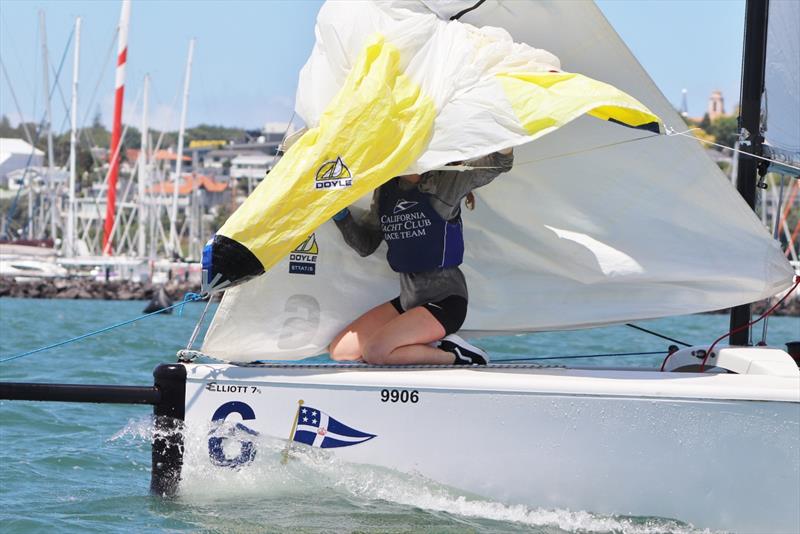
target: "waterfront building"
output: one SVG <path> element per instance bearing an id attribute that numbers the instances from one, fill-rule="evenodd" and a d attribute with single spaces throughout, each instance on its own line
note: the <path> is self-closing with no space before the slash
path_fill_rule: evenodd
<path id="1" fill-rule="evenodd" d="M 9 173 L 31 166 L 34 167 L 42 167 L 44 159 L 44 152 L 37 149 L 24 140 L 16 138 L 0 138 L 0 187 L 15 189 L 25 184 L 17 183 L 13 184 L 9 183 Z M 29 183 L 27 176 L 24 182 Z"/>
<path id="2" fill-rule="evenodd" d="M 711 121 L 726 115 L 724 105 L 724 99 L 721 91 L 715 90 L 710 95 L 708 104 L 707 113 Z"/>
<path id="3" fill-rule="evenodd" d="M 219 181 L 210 176 L 194 173 L 182 173 L 182 180 L 178 189 L 179 203 L 185 205 L 192 192 L 199 198 L 198 204 L 204 211 L 212 207 L 230 202 L 230 191 L 229 184 L 224 181 Z M 147 190 L 147 194 L 153 197 L 171 199 L 174 191 L 174 186 L 171 180 L 157 182 Z"/>

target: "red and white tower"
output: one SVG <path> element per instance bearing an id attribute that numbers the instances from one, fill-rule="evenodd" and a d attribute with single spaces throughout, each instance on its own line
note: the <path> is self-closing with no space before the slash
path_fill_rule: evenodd
<path id="1" fill-rule="evenodd" d="M 122 7 L 120 17 L 118 37 L 118 52 L 115 82 L 115 103 L 110 150 L 110 166 L 108 178 L 107 203 L 104 226 L 102 251 L 104 255 L 112 255 L 112 245 L 111 240 L 114 227 L 117 180 L 120 160 L 121 142 L 121 123 L 124 94 L 125 70 L 127 58 L 127 43 L 130 14 L 130 0 L 122 0 Z"/>

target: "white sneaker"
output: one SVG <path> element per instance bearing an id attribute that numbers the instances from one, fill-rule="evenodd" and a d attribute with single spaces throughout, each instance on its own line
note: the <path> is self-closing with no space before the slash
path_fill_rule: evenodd
<path id="1" fill-rule="evenodd" d="M 489 361 L 488 353 L 482 349 L 469 343 L 455 334 L 451 334 L 442 339 L 439 343 L 438 348 L 445 351 L 453 353 L 455 357 L 454 365 L 486 365 Z"/>

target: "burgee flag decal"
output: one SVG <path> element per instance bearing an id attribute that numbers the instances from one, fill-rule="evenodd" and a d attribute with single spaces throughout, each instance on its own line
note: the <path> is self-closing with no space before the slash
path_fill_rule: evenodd
<path id="1" fill-rule="evenodd" d="M 298 410 L 295 431 L 292 440 L 314 447 L 325 448 L 335 448 L 355 445 L 369 440 L 377 436 L 354 429 L 344 424 L 322 411 L 312 407 L 300 404 Z"/>

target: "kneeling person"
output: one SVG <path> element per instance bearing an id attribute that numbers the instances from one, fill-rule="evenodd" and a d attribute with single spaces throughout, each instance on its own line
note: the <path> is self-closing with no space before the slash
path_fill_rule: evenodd
<path id="1" fill-rule="evenodd" d="M 468 297 L 466 281 L 459 267 L 463 260 L 464 247 L 460 202 L 474 189 L 489 183 L 500 174 L 509 170 L 513 163 L 512 150 L 508 149 L 470 162 L 476 169 L 461 172 L 436 171 L 393 178 L 375 191 L 370 210 L 361 221 L 356 221 L 346 208 L 333 217 L 347 244 L 363 256 L 371 255 L 385 239 L 388 246 L 387 260 L 391 268 L 400 274 L 401 291 L 398 297 L 368 311 L 339 333 L 328 346 L 333 360 L 363 360 L 370 364 L 399 365 L 422 364 L 487 364 L 488 356 L 484 351 L 466 342 L 455 334 L 466 318 Z"/>

